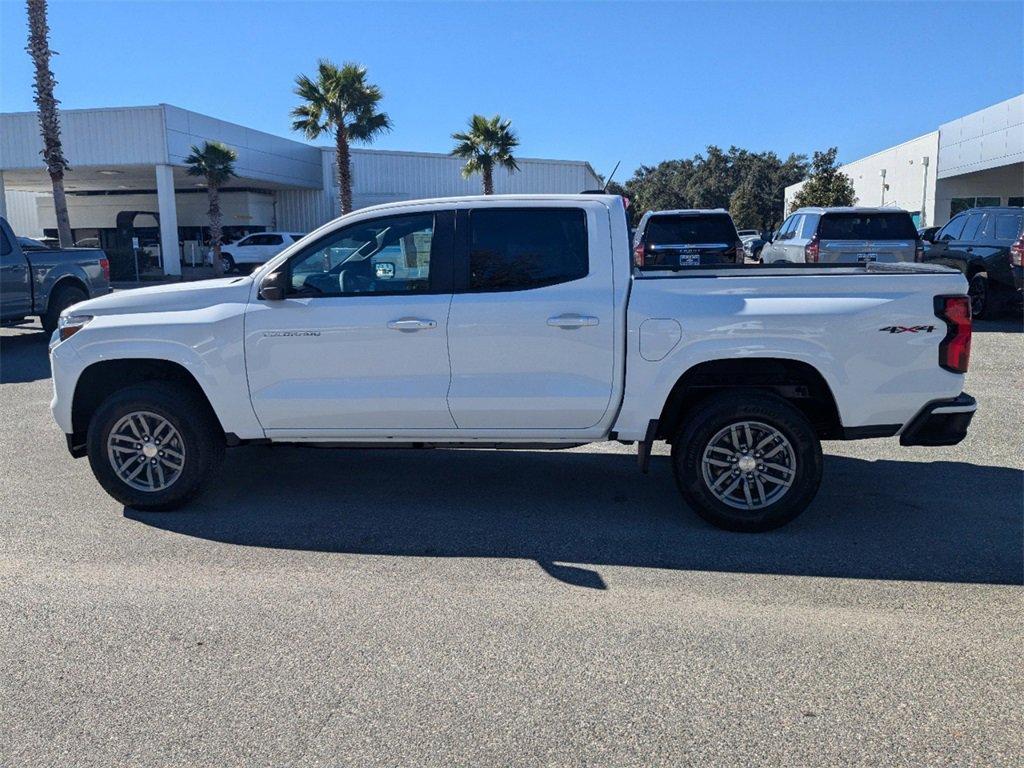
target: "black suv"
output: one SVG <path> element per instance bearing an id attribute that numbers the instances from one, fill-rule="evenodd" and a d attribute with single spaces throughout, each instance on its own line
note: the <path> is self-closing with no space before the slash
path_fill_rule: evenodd
<path id="1" fill-rule="evenodd" d="M 634 264 L 641 269 L 679 269 L 685 267 L 744 263 L 744 249 L 729 213 L 723 209 L 703 210 L 650 211 L 644 214 L 634 234 Z"/>
<path id="2" fill-rule="evenodd" d="M 933 235 L 924 252 L 924 261 L 950 266 L 962 271 L 969 281 L 972 314 L 979 318 L 989 317 L 1003 307 L 1021 300 L 1022 275 L 1022 256 L 1024 252 L 1024 207 L 986 207 L 972 209 L 959 213 Z"/>

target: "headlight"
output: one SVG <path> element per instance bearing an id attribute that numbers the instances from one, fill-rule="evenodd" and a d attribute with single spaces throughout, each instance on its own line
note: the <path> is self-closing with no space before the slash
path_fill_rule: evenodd
<path id="1" fill-rule="evenodd" d="M 59 337 L 61 341 L 71 337 L 93 319 L 93 316 L 85 315 L 73 315 L 63 315 L 59 318 L 58 327 Z"/>

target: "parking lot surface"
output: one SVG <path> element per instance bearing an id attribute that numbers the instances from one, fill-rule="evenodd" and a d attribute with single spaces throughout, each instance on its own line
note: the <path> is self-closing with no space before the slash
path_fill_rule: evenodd
<path id="1" fill-rule="evenodd" d="M 825 481 L 811 509 L 789 527 L 764 535 L 733 534 L 710 528 L 678 501 L 665 448 L 660 445 L 647 478 L 638 473 L 632 449 L 612 444 L 558 453 L 537 451 L 335 451 L 281 447 L 232 449 L 216 487 L 184 511 L 156 514 L 123 509 L 100 490 L 85 460 L 71 460 L 47 409 L 50 392 L 45 340 L 36 327 L 0 332 L 0 765 L 438 765 L 1017 765 L 1024 750 L 1024 590 L 1023 337 L 1019 323 L 1004 321 L 977 325 L 968 388 L 980 404 L 969 438 L 953 449 L 900 448 L 894 439 L 826 444 Z"/>

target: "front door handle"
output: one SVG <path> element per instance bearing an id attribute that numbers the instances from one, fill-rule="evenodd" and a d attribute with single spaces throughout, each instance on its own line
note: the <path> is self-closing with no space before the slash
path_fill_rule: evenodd
<path id="1" fill-rule="evenodd" d="M 599 324 L 599 318 L 592 316 L 586 316 L 575 314 L 565 314 L 548 318 L 547 325 L 554 327 L 569 329 L 573 329 L 588 326 L 595 326 Z"/>
<path id="2" fill-rule="evenodd" d="M 386 326 L 390 329 L 408 332 L 436 328 L 436 321 L 417 318 L 402 318 L 397 320 L 389 321 Z"/>

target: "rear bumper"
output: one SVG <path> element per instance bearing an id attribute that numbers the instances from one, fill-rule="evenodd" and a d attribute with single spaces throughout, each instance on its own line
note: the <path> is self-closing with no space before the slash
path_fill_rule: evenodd
<path id="1" fill-rule="evenodd" d="M 906 446 L 946 446 L 958 444 L 964 439 L 977 407 L 976 400 L 965 392 L 954 398 L 934 401 L 925 406 L 900 432 L 900 444 Z"/>

